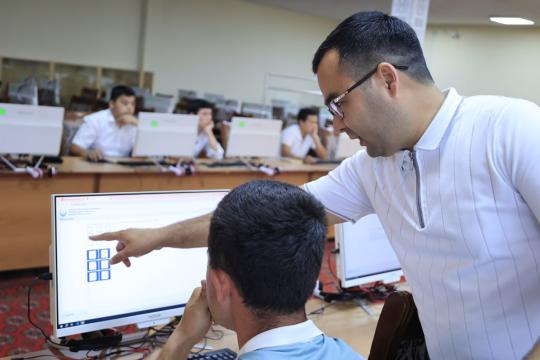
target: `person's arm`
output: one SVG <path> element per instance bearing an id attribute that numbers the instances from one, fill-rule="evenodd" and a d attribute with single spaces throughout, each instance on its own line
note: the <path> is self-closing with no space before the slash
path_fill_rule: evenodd
<path id="1" fill-rule="evenodd" d="M 315 147 L 315 151 L 317 155 L 318 158 L 327 160 L 328 156 L 327 151 L 325 147 L 324 147 L 318 134 L 317 130 L 314 131 L 314 132 L 310 134 L 314 143 Z"/>
<path id="2" fill-rule="evenodd" d="M 137 126 L 139 125 L 139 121 L 134 115 L 128 114 L 124 114 L 126 115 L 123 115 L 118 118 L 118 123 L 120 127 L 121 127 L 125 125 L 130 125 Z"/>
<path id="3" fill-rule="evenodd" d="M 207 246 L 210 220 L 212 213 L 175 223 L 164 227 L 152 229 L 139 229 L 133 228 L 91 236 L 90 239 L 97 241 L 118 241 L 116 248 L 117 254 L 111 258 L 111 264 L 122 262 L 127 266 L 131 266 L 130 257 L 139 257 L 159 248 L 166 247 L 184 248 L 203 247 Z"/>
<path id="4" fill-rule="evenodd" d="M 203 131 L 204 131 L 208 138 L 208 147 L 212 150 L 216 152 L 217 152 L 219 147 L 221 147 L 218 142 L 213 132 L 214 123 L 212 121 L 212 123 L 205 127 Z"/>
<path id="5" fill-rule="evenodd" d="M 72 143 L 70 147 L 70 154 L 77 156 L 80 156 L 86 158 L 91 161 L 96 161 L 100 160 L 104 158 L 104 155 L 102 151 L 98 149 L 87 150 L 76 144 Z"/>
<path id="6" fill-rule="evenodd" d="M 284 157 L 294 157 L 294 155 L 292 153 L 290 146 L 286 144 L 282 143 L 281 146 L 281 155 Z"/>
<path id="7" fill-rule="evenodd" d="M 326 211 L 327 226 L 330 226 L 346 222 L 347 220 L 341 218 L 328 211 Z"/>
<path id="8" fill-rule="evenodd" d="M 70 154 L 86 158 L 91 161 L 97 161 L 103 158 L 103 152 L 98 149 L 90 149 L 95 143 L 97 139 L 98 135 L 98 130 L 96 126 L 96 119 L 91 120 L 91 117 L 86 117 L 83 123 L 78 130 L 73 139 L 72 143 L 70 147 Z"/>
<path id="9" fill-rule="evenodd" d="M 162 360 L 175 359 L 187 359 L 194 345 L 201 341 L 207 333 L 211 325 L 212 321 L 211 314 L 209 310 L 206 295 L 206 290 L 205 283 L 202 281 L 202 287 L 194 290 L 188 303 L 187 304 L 181 321 L 169 338 L 160 353 L 158 359 Z"/>

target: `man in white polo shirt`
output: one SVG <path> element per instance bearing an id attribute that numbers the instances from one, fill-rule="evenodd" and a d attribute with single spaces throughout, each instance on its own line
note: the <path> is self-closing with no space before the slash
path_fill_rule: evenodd
<path id="1" fill-rule="evenodd" d="M 524 100 L 492 96 L 462 97 L 453 88 L 442 92 L 436 87 L 427 68 L 419 42 L 412 28 L 397 18 L 378 12 L 360 12 L 346 19 L 322 42 L 313 59 L 313 68 L 336 127 L 359 140 L 367 149 L 356 154 L 326 176 L 305 185 L 305 189 L 317 197 L 326 207 L 329 223 L 356 220 L 370 213 L 377 214 L 398 257 L 411 287 L 431 359 L 520 359 L 530 351 L 540 336 L 540 185 L 540 107 Z M 189 247 L 204 244 L 209 215 L 159 229 L 145 229 L 106 234 L 96 238 L 121 240 L 113 262 L 123 261 L 129 265 L 129 256 L 139 256 L 161 246 Z"/>
<path id="2" fill-rule="evenodd" d="M 126 157 L 130 156 L 136 138 L 138 121 L 134 116 L 135 106 L 135 92 L 129 87 L 121 85 L 112 88 L 108 109 L 102 110 L 85 117 L 84 122 L 79 129 L 74 138 L 70 150 L 71 154 L 84 157 L 91 161 L 98 161 L 106 157 Z"/>
<path id="3" fill-rule="evenodd" d="M 318 158 L 323 159 L 327 159 L 327 152 L 318 134 L 319 111 L 315 108 L 302 108 L 299 112 L 297 118 L 298 123 L 290 126 L 283 130 L 281 136 L 281 155 L 285 157 L 293 157 L 301 159 L 308 163 L 312 163 L 316 160 L 312 156 L 308 154 L 310 150 L 314 151 Z"/>
<path id="4" fill-rule="evenodd" d="M 293 185 L 272 181 L 259 180 L 244 184 L 231 191 L 219 204 L 211 219 L 208 241 L 208 262 L 206 280 L 201 288 L 196 289 L 186 307 L 182 320 L 168 340 L 160 355 L 160 359 L 186 359 L 193 346 L 204 338 L 213 321 L 237 332 L 240 360 L 289 359 L 322 359 L 361 360 L 360 356 L 341 340 L 324 335 L 306 315 L 305 304 L 312 292 L 318 277 L 323 257 L 327 230 L 324 207 L 312 196 Z"/>

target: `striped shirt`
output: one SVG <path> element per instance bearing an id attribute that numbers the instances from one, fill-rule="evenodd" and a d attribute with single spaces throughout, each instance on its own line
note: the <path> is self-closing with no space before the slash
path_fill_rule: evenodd
<path id="1" fill-rule="evenodd" d="M 399 259 L 414 296 L 431 358 L 436 359 L 519 359 L 529 351 L 540 334 L 540 107 L 527 101 L 493 96 L 460 97 L 454 89 L 450 89 L 441 108 L 412 151 L 405 150 L 388 157 L 370 158 L 364 150 L 346 160 L 326 176 L 305 185 L 305 189 L 322 201 L 329 211 L 345 219 L 354 221 L 372 212 L 377 214 Z"/>

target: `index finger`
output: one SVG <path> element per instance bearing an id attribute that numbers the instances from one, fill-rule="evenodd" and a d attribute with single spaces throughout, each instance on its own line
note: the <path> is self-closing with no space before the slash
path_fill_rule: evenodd
<path id="1" fill-rule="evenodd" d="M 121 240 L 122 236 L 121 237 L 122 233 L 121 231 L 118 231 L 114 232 L 108 232 L 96 235 L 89 236 L 89 239 L 96 241 L 104 240 L 107 241 L 117 240 Z"/>

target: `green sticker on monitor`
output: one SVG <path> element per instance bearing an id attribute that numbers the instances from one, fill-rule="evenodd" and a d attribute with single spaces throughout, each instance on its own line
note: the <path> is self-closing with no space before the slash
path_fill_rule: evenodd
<path id="1" fill-rule="evenodd" d="M 151 120 L 150 125 L 153 128 L 157 128 L 158 126 L 158 120 Z"/>
<path id="2" fill-rule="evenodd" d="M 5 108 L 0 108 L 0 116 L 5 116 L 7 112 Z"/>
<path id="3" fill-rule="evenodd" d="M 241 128 L 245 127 L 246 123 L 245 121 L 239 121 L 239 127 Z"/>

